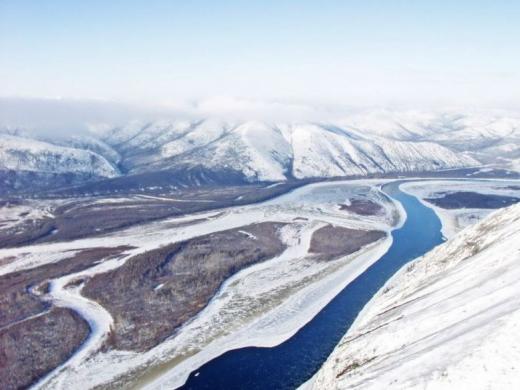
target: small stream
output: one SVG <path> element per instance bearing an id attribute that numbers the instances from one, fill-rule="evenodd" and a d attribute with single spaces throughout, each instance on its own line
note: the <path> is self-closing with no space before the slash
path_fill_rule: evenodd
<path id="1" fill-rule="evenodd" d="M 427 252 L 442 242 L 441 222 L 434 212 L 420 203 L 416 198 L 399 190 L 399 182 L 392 182 L 383 187 L 384 192 L 402 204 L 408 216 L 402 227 L 392 232 L 393 242 L 387 253 L 344 289 L 309 322 L 292 337 L 278 346 L 270 348 L 249 347 L 227 352 L 207 363 L 190 375 L 188 380 L 182 389 L 206 389 L 219 390 L 245 389 L 250 390 L 295 389 L 313 376 L 325 361 L 347 331 L 361 310 L 390 277 L 406 263 Z"/>

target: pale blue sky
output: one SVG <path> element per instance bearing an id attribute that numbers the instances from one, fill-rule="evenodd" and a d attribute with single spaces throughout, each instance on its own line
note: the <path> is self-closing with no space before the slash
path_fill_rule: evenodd
<path id="1" fill-rule="evenodd" d="M 274 99 L 363 105 L 406 104 L 412 105 L 447 104 L 508 106 L 520 101 L 520 1 L 437 0 L 411 1 L 209 1 L 11 0 L 0 0 L 0 96 L 88 98 L 155 103 L 220 96 L 235 96 L 256 99 Z"/>

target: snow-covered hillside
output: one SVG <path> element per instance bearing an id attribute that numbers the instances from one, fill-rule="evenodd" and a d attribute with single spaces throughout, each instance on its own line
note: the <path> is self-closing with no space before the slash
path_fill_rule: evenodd
<path id="1" fill-rule="evenodd" d="M 50 138 L 48 137 L 41 140 L 47 142 L 60 146 L 83 150 L 87 150 L 97 154 L 103 157 L 112 164 L 116 165 L 120 162 L 121 158 L 120 154 L 113 148 L 100 139 L 90 135 L 72 135 L 72 136 L 60 138 Z"/>
<path id="2" fill-rule="evenodd" d="M 52 131 L 46 130 L 46 136 L 38 136 L 38 129 L 8 128 L 0 122 L 0 133 L 20 137 L 18 157 L 13 159 L 13 152 L 8 156 L 5 151 L 8 141 L 2 141 L 1 159 L 13 167 L 29 147 L 24 147 L 23 142 L 31 143 L 30 139 L 46 142 L 47 153 L 41 143 L 37 158 L 30 157 L 32 171 L 57 172 L 78 170 L 77 165 L 82 165 L 87 172 L 96 171 L 96 177 L 110 177 L 116 174 L 131 175 L 162 171 L 172 172 L 180 181 L 197 185 L 219 182 L 277 181 L 294 178 L 330 177 L 407 172 L 425 172 L 446 169 L 480 166 L 518 171 L 520 156 L 520 117 L 502 113 L 433 113 L 413 111 L 368 110 L 350 114 L 329 122 L 285 122 L 233 120 L 218 118 L 166 119 L 147 121 L 132 120 L 121 124 L 88 124 L 89 133 L 63 135 L 51 137 Z M 73 152 L 88 151 L 93 165 L 56 163 L 57 152 L 52 145 L 72 148 Z"/>
<path id="3" fill-rule="evenodd" d="M 494 213 L 478 224 L 465 230 L 456 237 L 405 267 L 371 300 L 319 372 L 310 386 L 316 389 L 520 389 L 520 343 L 517 336 L 520 320 L 520 204 Z"/>
<path id="4" fill-rule="evenodd" d="M 460 152 L 466 152 L 481 162 L 495 166 L 516 170 L 515 159 L 520 158 L 520 117 L 516 113 L 495 111 L 483 112 L 445 112 L 435 113 L 412 111 L 371 110 L 352 115 L 339 122 L 340 126 L 367 135 L 400 140 L 427 141 L 436 143 Z"/>
<path id="5" fill-rule="evenodd" d="M 0 170 L 6 170 L 32 172 L 53 173 L 75 173 L 88 174 L 99 177 L 113 177 L 118 174 L 117 170 L 102 156 L 94 152 L 84 149 L 60 146 L 49 143 L 23 137 L 0 134 Z"/>
<path id="6" fill-rule="evenodd" d="M 205 121 L 188 132 L 185 136 L 167 144 L 162 148 L 160 156 L 150 165 L 139 167 L 140 172 L 152 169 L 157 170 L 182 166 L 194 167 L 199 165 L 212 170 L 231 170 L 242 173 L 249 181 L 274 181 L 285 180 L 290 171 L 289 167 L 292 155 L 291 147 L 278 128 L 259 122 L 246 122 L 229 129 L 225 123 L 220 124 L 220 130 L 215 122 Z M 168 158 L 159 158 L 163 156 Z"/>
<path id="7" fill-rule="evenodd" d="M 425 171 L 478 165 L 479 162 L 462 153 L 456 154 L 448 148 L 432 142 L 401 141 L 375 136 L 366 137 L 335 126 L 306 123 L 298 124 L 271 124 L 266 122 L 252 121 L 234 124 L 212 119 L 187 123 L 181 128 L 176 123 L 144 124 L 139 130 L 134 123 L 123 131 L 126 141 L 110 132 L 104 139 L 123 155 L 123 165 L 133 173 L 198 166 L 217 171 L 225 169 L 241 173 L 248 181 L 276 181 L 291 178 L 328 177 L 393 172 Z M 157 138 L 158 129 L 162 129 L 161 138 Z"/>
<path id="8" fill-rule="evenodd" d="M 424 142 L 417 142 L 397 141 L 378 137 L 368 138 L 355 135 L 337 127 L 328 127 L 311 124 L 292 126 L 291 137 L 294 154 L 293 171 L 294 176 L 299 178 L 310 177 L 326 177 L 352 175 L 362 175 L 371 173 L 423 171 L 430 171 L 440 169 L 476 165 L 477 161 L 462 155 L 457 155 L 448 149 L 437 144 Z"/>

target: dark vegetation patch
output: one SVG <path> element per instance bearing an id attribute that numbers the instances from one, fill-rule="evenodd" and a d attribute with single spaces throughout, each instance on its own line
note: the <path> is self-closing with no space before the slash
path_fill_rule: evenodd
<path id="1" fill-rule="evenodd" d="M 87 336 L 89 331 L 88 325 L 72 311 L 54 307 L 48 302 L 40 299 L 38 295 L 48 292 L 49 284 L 48 280 L 86 269 L 101 259 L 118 255 L 130 247 L 119 247 L 115 248 L 95 248 L 82 250 L 69 259 L 31 269 L 15 272 L 0 276 L 0 389 L 25 388 L 46 373 L 65 361 Z"/>
<path id="2" fill-rule="evenodd" d="M 46 242 L 64 241 L 104 234 L 120 229 L 147 222 L 204 211 L 213 210 L 233 206 L 249 204 L 270 199 L 304 184 L 304 182 L 287 182 L 270 188 L 264 184 L 221 187 L 209 187 L 186 189 L 165 193 L 159 193 L 155 195 L 166 199 L 155 199 L 144 196 L 135 196 L 127 201 L 117 202 L 111 202 L 109 198 L 79 198 L 53 210 L 54 218 L 29 221 L 10 229 L 0 229 L 0 248 L 18 246 Z M 93 203 L 93 199 L 100 202 Z"/>
<path id="3" fill-rule="evenodd" d="M 332 260 L 358 251 L 363 247 L 380 239 L 386 236 L 386 233 L 382 231 L 372 230 L 371 231 L 350 229 L 328 225 L 315 231 L 311 239 L 311 243 L 309 252 L 318 255 L 319 260 Z"/>
<path id="4" fill-rule="evenodd" d="M 371 216 L 380 214 L 383 210 L 383 207 L 379 204 L 370 200 L 366 199 L 351 199 L 349 205 L 345 204 L 340 205 L 340 209 L 355 213 L 359 215 L 366 216 Z"/>
<path id="5" fill-rule="evenodd" d="M 26 221 L 11 228 L 0 230 L 0 248 L 10 247 L 30 243 L 42 241 L 54 232 L 56 224 L 54 220 L 50 218 L 44 218 L 42 219 Z"/>
<path id="6" fill-rule="evenodd" d="M 442 196 L 435 198 L 429 198 L 425 200 L 435 205 L 445 209 L 473 208 L 490 209 L 495 209 L 509 206 L 520 201 L 520 198 L 516 197 L 488 194 L 484 194 L 473 192 L 459 191 L 461 192 L 446 193 L 442 193 Z"/>
<path id="7" fill-rule="evenodd" d="M 200 166 L 179 166 L 174 169 L 160 170 L 133 174 L 100 180 L 82 185 L 66 188 L 56 188 L 46 193 L 50 196 L 81 196 L 95 193 L 101 195 L 113 194 L 117 192 L 128 193 L 155 193 L 173 189 L 236 186 L 247 185 L 249 180 L 240 172 L 228 169 L 211 170 Z"/>
<path id="8" fill-rule="evenodd" d="M 9 196 L 15 194 L 36 194 L 46 190 L 50 190 L 61 187 L 76 185 L 88 182 L 95 182 L 103 179 L 102 177 L 86 173 L 63 173 L 41 172 L 10 170 L 6 170 L 0 169 L 0 183 L 3 183 L 0 187 L 0 196 Z"/>
<path id="9" fill-rule="evenodd" d="M 277 235 L 283 223 L 264 222 L 198 237 L 170 245 L 135 256 L 120 267 L 107 273 L 97 275 L 88 281 L 82 290 L 82 294 L 100 303 L 111 313 L 115 321 L 115 328 L 106 347 L 124 350 L 146 350 L 152 348 L 174 333 L 177 328 L 203 309 L 225 280 L 243 268 L 273 257 L 281 253 L 286 248 Z M 250 237 L 244 231 L 255 237 Z"/>
<path id="10" fill-rule="evenodd" d="M 71 310 L 63 308 L 52 308 L 50 311 L 36 317 L 0 329 L 0 389 L 10 390 L 27 388 L 47 373 L 68 359 L 73 353 L 87 338 L 90 330 L 88 325 L 78 314 Z"/>
<path id="11" fill-rule="evenodd" d="M 101 247 L 82 250 L 68 259 L 34 268 L 10 273 L 0 276 L 0 327 L 3 327 L 11 323 L 19 321 L 48 309 L 49 303 L 41 300 L 35 295 L 31 293 L 31 289 L 35 289 L 42 294 L 45 290 L 45 285 L 48 280 L 72 273 L 78 272 L 87 268 L 93 265 L 93 263 L 102 259 L 118 255 L 130 247 L 126 247 L 106 248 Z"/>
<path id="12" fill-rule="evenodd" d="M 354 361 L 343 368 L 336 376 L 336 378 L 340 378 L 340 377 L 369 363 L 374 360 L 375 360 L 376 357 L 373 357 L 366 359 L 363 361 Z"/>

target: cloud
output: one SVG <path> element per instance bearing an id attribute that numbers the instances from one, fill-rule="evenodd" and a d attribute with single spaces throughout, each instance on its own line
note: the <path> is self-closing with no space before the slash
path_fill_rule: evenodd
<path id="1" fill-rule="evenodd" d="M 349 110 L 344 107 L 335 107 L 331 105 L 319 104 L 313 104 L 309 102 L 305 102 L 266 100 L 242 98 L 222 96 L 217 96 L 209 98 L 197 100 L 184 107 L 183 111 L 189 115 L 197 117 L 217 117 L 225 119 L 244 120 L 261 120 L 271 122 L 315 121 L 330 120 L 339 114 Z M 171 106 L 178 110 L 183 106 L 178 104 Z"/>
<path id="2" fill-rule="evenodd" d="M 339 117 L 345 113 L 345 108 L 314 104 L 305 102 L 272 101 L 218 96 L 205 99 L 186 101 L 167 101 L 153 106 L 140 103 L 126 103 L 102 100 L 15 98 L 0 98 L 0 127 L 11 130 L 22 129 L 46 135 L 63 136 L 85 133 L 94 128 L 103 128 L 121 126 L 131 121 L 139 121 L 143 122 L 167 119 L 199 119 L 213 117 L 228 120 L 260 120 L 270 122 L 329 121 Z"/>
<path id="3" fill-rule="evenodd" d="M 119 103 L 110 101 L 96 100 L 33 98 L 0 98 L 0 127 L 12 130 L 22 129 L 46 135 L 64 136 L 85 133 L 94 125 L 114 126 L 123 124 L 131 120 L 145 120 L 153 118 L 158 113 L 129 104 Z"/>
<path id="4" fill-rule="evenodd" d="M 5 129 L 12 131 L 21 130 L 46 136 L 58 137 L 90 133 L 122 126 L 134 121 L 144 123 L 162 120 L 175 120 L 215 118 L 231 121 L 257 120 L 273 123 L 315 122 L 350 123 L 358 113 L 364 118 L 368 112 L 371 117 L 379 112 L 390 113 L 408 111 L 410 107 L 354 107 L 337 104 L 316 104 L 306 101 L 265 100 L 218 96 L 210 98 L 187 101 L 164 101 L 160 104 L 146 104 L 134 102 L 120 102 L 101 100 L 20 98 L 0 98 L 0 130 Z M 442 112 L 465 112 L 468 108 L 456 107 L 435 108 L 425 111 L 430 114 Z"/>

